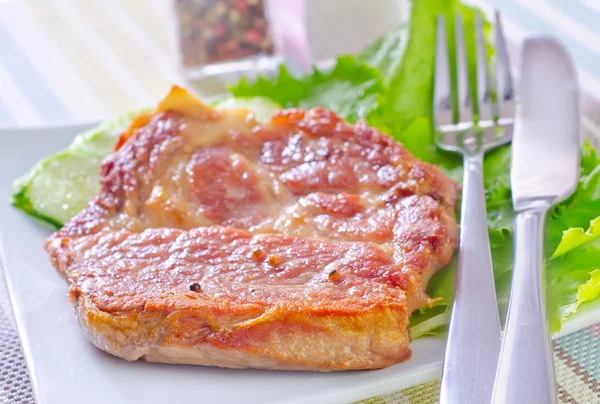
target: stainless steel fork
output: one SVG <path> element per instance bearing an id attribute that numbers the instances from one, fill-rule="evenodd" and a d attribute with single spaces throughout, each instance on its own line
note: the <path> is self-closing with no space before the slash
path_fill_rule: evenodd
<path id="1" fill-rule="evenodd" d="M 453 102 L 445 20 L 443 16 L 438 17 L 436 39 L 434 99 L 434 119 L 437 130 L 436 140 L 437 146 L 445 150 L 462 153 L 464 161 L 464 170 L 457 274 L 454 299 L 442 376 L 440 400 L 441 404 L 490 403 L 494 379 L 501 343 L 501 329 L 495 290 L 486 216 L 482 166 L 485 152 L 511 141 L 514 112 L 514 96 L 506 48 L 499 15 L 496 13 L 496 59 L 493 75 L 488 68 L 481 16 L 477 15 L 475 24 L 477 96 L 477 118 L 472 104 L 463 24 L 460 15 L 455 18 L 455 32 L 457 67 L 457 104 L 453 110 Z M 497 98 L 491 98 L 495 86 Z M 459 119 L 455 120 L 455 109 Z"/>

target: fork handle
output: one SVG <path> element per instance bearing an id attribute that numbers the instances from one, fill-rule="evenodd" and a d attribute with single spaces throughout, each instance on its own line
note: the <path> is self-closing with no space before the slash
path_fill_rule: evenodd
<path id="1" fill-rule="evenodd" d="M 455 289 L 455 294 L 450 323 L 441 383 L 440 404 L 490 403 L 493 383 L 501 341 L 501 330 L 495 290 L 487 223 L 482 167 L 483 163 L 483 152 L 465 156 L 461 213 L 460 244 Z"/>
<path id="2" fill-rule="evenodd" d="M 515 220 L 515 261 L 508 313 L 495 383 L 493 397 L 493 404 L 546 403 L 551 404 L 557 402 L 553 357 L 547 323 L 543 266 L 543 240 L 544 222 L 547 206 L 541 207 L 519 213 Z"/>

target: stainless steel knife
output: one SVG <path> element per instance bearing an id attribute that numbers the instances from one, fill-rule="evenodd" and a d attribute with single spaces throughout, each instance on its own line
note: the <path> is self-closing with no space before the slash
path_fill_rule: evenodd
<path id="1" fill-rule="evenodd" d="M 548 328 L 545 301 L 545 285 L 543 269 L 543 240 L 545 216 L 549 208 L 571 195 L 578 183 L 580 164 L 580 142 L 578 85 L 572 62 L 562 46 L 555 39 L 548 37 L 535 37 L 525 41 L 522 49 L 520 87 L 520 98 L 517 109 L 512 150 L 511 177 L 513 204 L 517 214 L 514 226 L 515 242 L 515 258 L 512 285 L 507 318 L 494 386 L 492 403 L 496 404 L 555 403 L 557 399 L 552 350 Z"/>

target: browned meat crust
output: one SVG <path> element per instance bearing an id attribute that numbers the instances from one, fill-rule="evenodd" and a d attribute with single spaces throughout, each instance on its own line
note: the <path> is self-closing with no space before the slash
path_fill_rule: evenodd
<path id="1" fill-rule="evenodd" d="M 324 109 L 280 111 L 268 124 L 258 125 L 245 110 L 214 111 L 180 89 L 175 88 L 152 115 L 138 117 L 119 143 L 119 149 L 102 164 L 102 191 L 88 207 L 48 240 L 46 247 L 55 266 L 70 281 L 69 293 L 88 338 L 99 348 L 126 359 L 236 367 L 327 370 L 382 368 L 410 357 L 408 323 L 410 313 L 428 301 L 423 289 L 432 274 L 448 263 L 457 244 L 457 227 L 454 211 L 458 187 L 438 169 L 413 157 L 399 143 L 362 123 L 352 126 Z"/>

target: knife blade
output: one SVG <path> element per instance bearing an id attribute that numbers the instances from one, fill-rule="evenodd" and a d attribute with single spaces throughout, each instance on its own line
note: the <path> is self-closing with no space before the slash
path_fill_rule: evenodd
<path id="1" fill-rule="evenodd" d="M 555 40 L 549 37 L 537 37 L 526 40 L 522 48 L 520 92 L 517 107 L 512 152 L 511 178 L 513 202 L 516 212 L 527 208 L 532 201 L 537 204 L 541 200 L 551 204 L 559 202 L 571 194 L 577 185 L 579 177 L 580 144 L 579 133 L 579 107 L 578 84 L 574 68 L 569 57 L 562 46 Z"/>
<path id="2" fill-rule="evenodd" d="M 514 209 L 517 213 L 514 228 L 515 259 L 512 285 L 507 318 L 494 385 L 492 404 L 555 403 L 557 399 L 552 350 L 548 328 L 545 304 L 545 281 L 543 271 L 543 247 L 544 219 L 549 208 L 568 197 L 575 189 L 579 180 L 580 158 L 579 96 L 576 74 L 570 58 L 558 41 L 550 37 L 537 37 L 526 40 L 522 48 L 520 97 L 517 109 L 512 150 L 511 179 Z"/>

